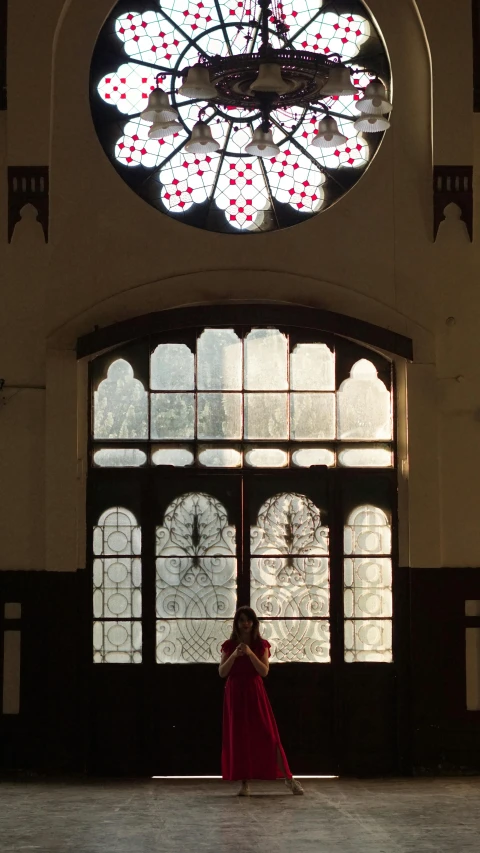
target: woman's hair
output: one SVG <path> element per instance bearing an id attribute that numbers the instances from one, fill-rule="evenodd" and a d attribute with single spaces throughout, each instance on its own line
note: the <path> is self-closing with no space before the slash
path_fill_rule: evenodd
<path id="1" fill-rule="evenodd" d="M 248 606 L 242 606 L 237 609 L 234 618 L 232 632 L 230 639 L 234 641 L 240 642 L 240 634 L 238 624 L 240 616 L 243 615 L 247 616 L 252 621 L 251 644 L 253 645 L 261 639 L 260 630 L 260 624 L 257 616 L 254 610 Z"/>

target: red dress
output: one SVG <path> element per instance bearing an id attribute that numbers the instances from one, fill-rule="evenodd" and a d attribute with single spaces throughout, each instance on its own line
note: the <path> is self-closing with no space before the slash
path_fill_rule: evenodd
<path id="1" fill-rule="evenodd" d="M 275 719 L 264 685 L 262 677 L 257 673 L 248 655 L 237 657 L 227 678 L 225 689 L 223 713 L 222 768 L 223 780 L 275 779 L 284 777 L 284 771 L 277 765 L 277 746 L 290 778 L 291 774 L 280 739 Z M 270 644 L 265 640 L 260 640 L 252 650 L 261 659 L 266 649 L 270 657 Z M 230 656 L 238 644 L 236 641 L 226 640 L 220 650 Z"/>

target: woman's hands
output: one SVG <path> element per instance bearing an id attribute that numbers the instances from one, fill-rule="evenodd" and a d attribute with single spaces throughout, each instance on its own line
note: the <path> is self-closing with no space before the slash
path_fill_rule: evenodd
<path id="1" fill-rule="evenodd" d="M 244 643 L 240 643 L 237 647 L 237 651 L 239 651 L 239 655 L 245 655 L 250 656 L 253 654 L 252 650 L 248 644 Z"/>

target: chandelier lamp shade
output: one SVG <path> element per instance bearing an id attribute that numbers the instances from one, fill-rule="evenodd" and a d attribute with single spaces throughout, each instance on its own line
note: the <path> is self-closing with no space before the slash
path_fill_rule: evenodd
<path id="1" fill-rule="evenodd" d="M 189 153 L 202 153 L 204 154 L 211 153 L 218 150 L 220 146 L 218 142 L 213 138 L 210 127 L 206 122 L 199 120 L 194 126 L 190 139 L 185 146 L 185 150 Z"/>
<path id="2" fill-rule="evenodd" d="M 339 132 L 338 126 L 336 121 L 332 116 L 327 116 L 319 121 L 317 137 L 312 141 L 312 145 L 316 147 L 323 148 L 337 147 L 347 142 L 347 137 Z"/>
<path id="3" fill-rule="evenodd" d="M 289 108 L 312 109 L 313 115 L 324 114 L 319 122 L 317 134 L 310 144 L 317 148 L 334 148 L 346 143 L 347 137 L 340 131 L 331 109 L 323 101 L 348 96 L 355 97 L 355 108 L 360 114 L 353 124 L 355 129 L 365 134 L 383 131 L 391 126 L 385 115 L 392 110 L 384 83 L 376 76 L 362 89 L 354 85 L 350 76 L 356 70 L 344 62 L 339 54 L 299 50 L 288 47 L 275 48 L 270 43 L 271 0 L 258 0 L 261 43 L 257 52 L 210 56 L 202 55 L 199 61 L 180 72 L 183 80 L 177 91 L 183 98 L 208 102 L 199 111 L 198 120 L 184 149 L 191 153 L 205 153 L 217 151 L 220 147 L 213 137 L 208 122 L 203 120 L 205 111 L 210 105 L 221 109 L 250 111 L 258 116 L 259 124 L 253 131 L 251 141 L 244 147 L 245 154 L 263 158 L 275 157 L 281 151 L 273 140 L 271 115 L 274 110 Z M 181 127 L 178 122 L 178 112 L 170 103 L 167 93 L 158 86 L 150 93 L 147 106 L 140 116 L 145 122 L 153 123 L 148 135 L 150 139 L 160 139 L 176 133 Z"/>
<path id="4" fill-rule="evenodd" d="M 234 0 L 117 0 L 100 30 L 93 52 L 90 73 L 90 103 L 93 122 L 101 146 L 121 180 L 142 199 L 158 211 L 188 225 L 219 233 L 252 234 L 284 229 L 322 213 L 353 188 L 373 162 L 392 118 L 391 69 L 385 41 L 364 0 Z"/>

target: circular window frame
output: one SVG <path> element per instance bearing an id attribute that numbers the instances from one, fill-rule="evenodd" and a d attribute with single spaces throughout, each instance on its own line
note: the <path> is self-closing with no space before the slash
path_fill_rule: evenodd
<path id="1" fill-rule="evenodd" d="M 371 164 L 383 140 L 384 132 L 365 135 L 362 139 L 368 146 L 368 161 L 360 167 L 338 165 L 334 168 L 324 166 L 307 147 L 303 147 L 295 135 L 313 111 L 307 109 L 288 131 L 280 130 L 285 135 L 278 142 L 282 154 L 289 150 L 285 147 L 290 141 L 299 157 L 310 159 L 312 166 L 325 176 L 322 188 L 324 200 L 318 210 L 306 211 L 278 199 L 273 192 L 261 160 L 238 152 L 221 151 L 214 179 L 215 188 L 224 161 L 232 162 L 236 159 L 259 161 L 265 182 L 269 206 L 263 213 L 261 223 L 250 230 L 246 227 L 234 227 L 228 220 L 226 210 L 216 206 L 214 190 L 204 202 L 194 203 L 184 213 L 168 209 L 162 199 L 163 186 L 159 175 L 173 155 L 150 167 L 124 164 L 116 157 L 116 148 L 127 124 L 139 116 L 139 112 L 123 113 L 113 104 L 108 104 L 99 93 L 99 85 L 105 76 L 116 71 L 123 64 L 141 65 L 153 72 L 164 60 L 149 65 L 129 56 L 115 31 L 115 23 L 120 16 L 129 13 L 140 15 L 148 11 L 162 13 L 159 3 L 154 0 L 120 0 L 114 6 L 101 29 L 93 53 L 90 72 L 90 104 L 94 126 L 101 145 L 112 165 L 125 183 L 138 195 L 163 214 L 186 224 L 209 231 L 234 234 L 252 234 L 267 233 L 302 223 L 327 210 L 355 186 Z M 382 36 L 375 21 L 362 0 L 351 0 L 348 11 L 352 14 L 361 14 L 369 23 L 373 34 L 351 60 L 352 67 L 364 68 L 369 74 L 379 76 L 390 90 L 391 73 L 388 55 Z M 220 104 L 207 119 L 214 122 L 218 119 L 231 129 L 240 125 L 253 128 L 256 115 L 245 117 L 236 116 L 227 122 L 224 110 Z M 177 101 L 175 89 L 180 85 L 180 77 L 173 75 L 162 84 L 168 92 L 173 106 L 179 109 L 179 119 L 185 130 L 190 130 L 182 112 L 182 104 Z M 201 30 L 189 43 L 189 48 L 218 31 L 224 33 L 224 23 L 216 23 L 207 30 Z M 184 70 L 188 63 L 184 58 L 186 47 L 170 67 Z M 346 15 L 346 9 L 337 10 L 335 2 L 318 8 Z M 246 30 L 249 22 L 243 21 L 227 26 Z M 187 132 L 174 153 L 181 152 L 189 137 Z M 198 100 L 198 110 L 206 103 Z M 318 119 L 323 114 L 318 109 Z M 353 119 L 359 115 L 352 112 Z"/>

